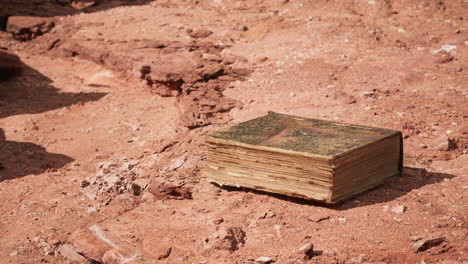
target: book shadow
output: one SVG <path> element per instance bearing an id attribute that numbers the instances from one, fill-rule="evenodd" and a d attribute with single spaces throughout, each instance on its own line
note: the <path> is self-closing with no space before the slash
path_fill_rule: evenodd
<path id="1" fill-rule="evenodd" d="M 388 202 L 404 195 L 414 190 L 429 184 L 434 184 L 442 182 L 446 179 L 457 177 L 454 175 L 443 173 L 430 172 L 423 168 L 405 167 L 404 166 L 402 175 L 393 177 L 384 183 L 337 204 L 328 204 L 318 201 L 310 200 L 303 198 L 292 197 L 284 195 L 242 187 L 220 186 L 220 188 L 229 191 L 243 191 L 263 195 L 267 195 L 282 200 L 298 204 L 313 206 L 318 206 L 336 210 L 346 210 L 359 207 Z"/>

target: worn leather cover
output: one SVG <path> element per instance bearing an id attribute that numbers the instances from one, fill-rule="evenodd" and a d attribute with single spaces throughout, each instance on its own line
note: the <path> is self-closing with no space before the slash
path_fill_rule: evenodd
<path id="1" fill-rule="evenodd" d="M 401 132 L 392 130 L 356 125 L 319 120 L 269 112 L 268 115 L 253 119 L 228 128 L 213 133 L 208 136 L 208 140 L 211 138 L 232 141 L 240 143 L 307 153 L 317 155 L 329 157 L 334 157 L 353 150 L 371 143 L 396 134 L 401 134 Z"/>

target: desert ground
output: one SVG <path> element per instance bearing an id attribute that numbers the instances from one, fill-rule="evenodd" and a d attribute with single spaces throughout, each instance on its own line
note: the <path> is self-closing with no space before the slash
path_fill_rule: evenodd
<path id="1" fill-rule="evenodd" d="M 468 263 L 468 121 L 468 2 L 464 0 L 316 0 L 247 0 L 239 1 L 217 0 L 99 0 L 2 0 L 0 8 L 0 263 L 79 263 L 128 264 L 315 263 Z M 269 111 L 313 118 L 399 130 L 404 134 L 404 172 L 381 186 L 339 204 L 330 205 L 247 189 L 221 187 L 209 183 L 202 174 L 206 159 L 204 138 L 208 133 L 263 115 Z"/>

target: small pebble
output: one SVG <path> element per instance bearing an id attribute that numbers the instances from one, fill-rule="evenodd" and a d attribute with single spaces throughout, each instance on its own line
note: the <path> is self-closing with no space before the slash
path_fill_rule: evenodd
<path id="1" fill-rule="evenodd" d="M 267 264 L 272 262 L 273 261 L 272 258 L 268 257 L 258 257 L 260 258 L 256 259 L 256 263 Z"/>

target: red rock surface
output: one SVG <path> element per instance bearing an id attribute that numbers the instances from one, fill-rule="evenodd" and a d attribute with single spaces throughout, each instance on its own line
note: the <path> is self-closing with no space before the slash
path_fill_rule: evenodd
<path id="1" fill-rule="evenodd" d="M 7 22 L 6 31 L 10 33 L 15 37 L 13 38 L 24 41 L 33 39 L 46 33 L 50 31 L 55 25 L 54 20 L 50 18 L 34 17 L 28 16 L 9 16 Z"/>
<path id="2" fill-rule="evenodd" d="M 468 262 L 466 200 L 468 156 L 466 66 L 468 59 L 466 31 L 466 4 L 461 1 L 282 1 L 100 1 L 88 6 L 89 1 L 56 1 L 34 0 L 27 5 L 22 1 L 0 2 L 0 16 L 35 16 L 54 19 L 54 29 L 29 41 L 17 41 L 10 33 L 0 32 L 0 47 L 21 58 L 22 74 L 1 83 L 0 109 L 0 258 L 2 263 L 78 263 L 93 260 L 103 263 L 254 263 L 258 259 L 270 259 L 276 263 L 461 263 Z M 404 137 L 404 174 L 378 188 L 338 205 L 326 206 L 312 202 L 247 190 L 220 188 L 207 183 L 201 173 L 205 159 L 203 137 L 206 133 L 262 115 L 268 111 L 402 130 Z"/>

